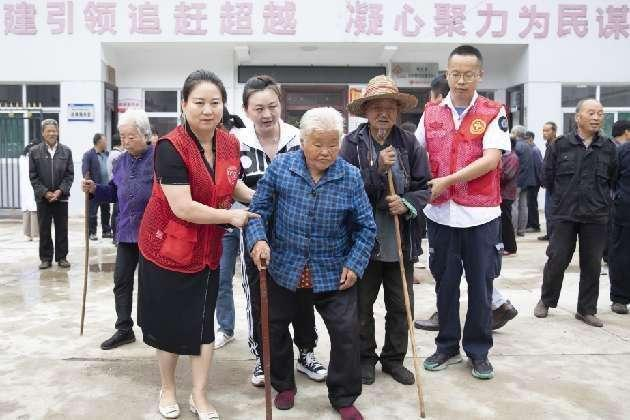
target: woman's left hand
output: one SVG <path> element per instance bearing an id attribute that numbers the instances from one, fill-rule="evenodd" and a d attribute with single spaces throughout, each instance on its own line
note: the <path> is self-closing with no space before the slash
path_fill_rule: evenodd
<path id="1" fill-rule="evenodd" d="M 357 275 L 351 270 L 346 267 L 343 267 L 343 268 L 340 281 L 340 286 L 339 290 L 345 290 L 351 288 L 356 283 L 357 279 Z"/>

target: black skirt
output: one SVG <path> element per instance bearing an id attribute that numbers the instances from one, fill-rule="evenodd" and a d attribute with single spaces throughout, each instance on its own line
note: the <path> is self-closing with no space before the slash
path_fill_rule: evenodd
<path id="1" fill-rule="evenodd" d="M 143 331 L 143 341 L 150 346 L 171 353 L 182 355 L 200 355 L 200 345 L 214 343 L 214 316 L 219 284 L 219 270 L 211 270 L 207 268 L 197 273 L 192 274 L 176 272 L 164 269 L 141 256 L 139 260 L 138 323 Z"/>

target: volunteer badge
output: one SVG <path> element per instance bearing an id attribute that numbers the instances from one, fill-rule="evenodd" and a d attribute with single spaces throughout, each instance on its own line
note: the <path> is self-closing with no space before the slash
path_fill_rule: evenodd
<path id="1" fill-rule="evenodd" d="M 474 135 L 478 135 L 483 133 L 484 132 L 486 128 L 486 124 L 483 120 L 479 119 L 475 119 L 471 124 L 470 129 L 470 133 Z"/>

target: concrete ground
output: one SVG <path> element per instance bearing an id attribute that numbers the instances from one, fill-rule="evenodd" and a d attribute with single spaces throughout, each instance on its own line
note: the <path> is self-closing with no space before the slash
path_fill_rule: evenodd
<path id="1" fill-rule="evenodd" d="M 79 327 L 83 274 L 83 219 L 72 219 L 70 223 L 70 271 L 57 268 L 38 271 L 37 242 L 26 242 L 21 233 L 21 224 L 5 221 L 0 223 L 0 403 L 0 417 L 16 419 L 158 419 L 157 405 L 159 386 L 159 375 L 153 350 L 140 341 L 111 351 L 100 351 L 99 344 L 111 335 L 115 318 L 112 289 L 112 277 L 115 249 L 108 239 L 92 243 L 84 336 L 79 336 Z M 609 306 L 609 281 L 605 273 L 601 276 L 599 314 L 605 324 L 604 328 L 592 328 L 574 319 L 579 271 L 576 259 L 567 272 L 559 308 L 550 311 L 548 319 L 534 319 L 533 309 L 538 299 L 544 261 L 545 244 L 536 240 L 537 233 L 519 239 L 519 256 L 505 259 L 502 275 L 497 284 L 519 311 L 519 316 L 494 334 L 495 341 L 490 357 L 496 372 L 495 380 L 483 381 L 472 378 L 467 361 L 440 372 L 421 371 L 428 418 L 438 419 L 619 419 L 630 418 L 630 317 L 611 313 Z M 248 383 L 253 364 L 246 342 L 247 329 L 240 278 L 234 278 L 234 287 L 237 312 L 236 341 L 217 352 L 211 371 L 210 399 L 224 419 L 264 419 L 264 392 Z M 367 419 L 418 419 L 418 406 L 415 387 L 399 385 L 377 368 L 376 384 L 365 386 L 357 404 Z M 295 408 L 287 412 L 273 411 L 276 419 L 337 419 L 338 415 L 328 405 L 326 386 L 297 375 L 298 391 Z M 435 308 L 434 284 L 427 270 L 420 270 L 426 281 L 415 286 L 416 317 L 427 317 Z M 191 385 L 190 362 L 182 359 L 177 371 L 178 399 L 182 407 L 182 419 L 194 419 L 185 406 Z M 434 333 L 416 331 L 416 340 L 421 361 L 434 351 Z M 319 344 L 316 351 L 323 362 L 328 360 L 329 342 L 325 327 L 318 316 Z M 377 342 L 383 342 L 384 306 L 380 297 L 375 308 L 377 319 Z M 462 290 L 462 317 L 466 308 L 466 293 Z M 410 350 L 405 365 L 413 367 Z M 142 332 L 136 327 L 136 334 L 139 339 Z"/>

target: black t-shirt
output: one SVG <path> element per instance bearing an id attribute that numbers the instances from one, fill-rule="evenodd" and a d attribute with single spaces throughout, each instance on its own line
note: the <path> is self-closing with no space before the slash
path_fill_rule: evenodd
<path id="1" fill-rule="evenodd" d="M 159 141 L 156 147 L 155 154 L 155 168 L 156 178 L 161 184 L 168 185 L 189 185 L 188 170 L 181 156 L 170 140 L 166 138 Z M 203 148 L 199 141 L 189 128 L 186 127 L 187 132 L 193 139 L 210 174 L 214 179 L 214 173 L 213 168 L 216 161 L 216 134 L 213 139 L 212 144 L 213 157 L 214 163 L 210 165 L 205 156 Z"/>

